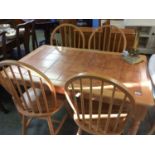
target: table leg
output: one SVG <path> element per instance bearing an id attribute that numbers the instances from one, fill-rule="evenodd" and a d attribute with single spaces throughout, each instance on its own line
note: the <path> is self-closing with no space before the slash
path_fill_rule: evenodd
<path id="1" fill-rule="evenodd" d="M 147 106 L 136 105 L 136 107 L 135 107 L 133 115 L 131 117 L 131 125 L 128 131 L 128 134 L 136 135 L 138 131 L 141 121 L 143 121 L 147 113 Z"/>
<path id="2" fill-rule="evenodd" d="M 128 134 L 132 135 L 136 135 L 138 131 L 141 121 L 138 121 L 133 119 L 132 122 L 131 126 L 128 130 Z"/>

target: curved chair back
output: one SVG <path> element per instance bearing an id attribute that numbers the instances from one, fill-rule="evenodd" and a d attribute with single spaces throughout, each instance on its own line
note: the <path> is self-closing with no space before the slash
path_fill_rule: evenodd
<path id="1" fill-rule="evenodd" d="M 57 127 L 57 128 L 54 127 L 53 122 L 54 122 L 53 117 L 51 121 L 51 116 L 57 112 L 64 105 L 63 100 L 61 103 L 61 98 L 56 98 L 56 94 L 55 89 L 52 83 L 48 78 L 48 77 L 38 70 L 33 67 L 29 65 L 24 63 L 11 60 L 8 60 L 0 62 L 0 67 L 2 70 L 0 73 L 0 82 L 3 87 L 11 94 L 15 104 L 18 111 L 22 116 L 22 122 L 23 128 L 22 133 L 25 134 L 26 127 L 27 127 L 32 118 L 34 118 L 45 119 L 48 123 L 49 129 L 51 134 L 57 134 L 62 126 L 67 117 L 67 115 L 66 115 L 61 119 L 63 120 L 56 120 L 56 123 L 60 123 Z"/>
<path id="2" fill-rule="evenodd" d="M 51 45 L 61 46 L 77 48 L 85 48 L 85 40 L 83 32 L 76 26 L 72 24 L 68 24 L 64 23 L 66 24 L 61 24 L 54 29 L 51 35 L 51 37 L 50 41 Z"/>
<path id="3" fill-rule="evenodd" d="M 109 25 L 104 25 L 104 26 L 97 29 L 93 32 L 92 33 L 90 36 L 88 44 L 88 48 L 91 49 L 106 51 L 121 52 L 123 52 L 126 48 L 126 38 L 124 32 L 122 30 L 115 26 Z"/>
<path id="4" fill-rule="evenodd" d="M 68 80 L 65 85 L 65 94 L 68 101 L 74 113 L 74 119 L 80 129 L 92 134 L 121 134 L 123 131 L 125 127 L 128 116 L 131 114 L 131 110 L 133 110 L 133 108 L 135 101 L 133 97 L 124 85 L 113 79 L 105 77 L 101 77 L 99 76 L 86 73 L 82 73 L 78 75 L 76 75 Z"/>
<path id="5" fill-rule="evenodd" d="M 0 76 L 1 82 L 1 83 L 8 91 L 13 97 L 16 102 L 15 101 L 16 106 L 20 113 L 31 116 L 31 115 L 35 116 L 39 116 L 42 115 L 42 116 L 50 114 L 55 108 L 57 103 L 56 102 L 56 96 L 54 87 L 50 80 L 41 72 L 37 70 L 33 67 L 29 65 L 24 63 L 11 60 L 8 60 L 0 62 L 0 68 L 2 68 L 2 71 Z M 49 95 L 51 99 L 49 101 Z"/>

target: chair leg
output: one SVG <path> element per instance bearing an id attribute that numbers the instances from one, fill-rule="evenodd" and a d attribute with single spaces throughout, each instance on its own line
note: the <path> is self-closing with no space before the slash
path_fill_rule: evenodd
<path id="1" fill-rule="evenodd" d="M 26 123 L 26 127 L 28 127 L 32 120 L 32 118 L 29 118 Z"/>
<path id="2" fill-rule="evenodd" d="M 67 113 L 68 113 L 70 118 L 73 118 L 73 112 L 71 108 L 67 102 L 66 101 L 64 105 L 67 111 Z"/>
<path id="3" fill-rule="evenodd" d="M 131 126 L 128 130 L 128 134 L 132 135 L 136 135 L 139 128 L 141 122 L 140 121 L 132 120 L 132 122 Z"/>
<path id="4" fill-rule="evenodd" d="M 59 132 L 67 118 L 68 118 L 68 114 L 66 114 L 61 121 L 58 121 L 59 125 L 55 132 L 56 135 L 58 132 Z M 54 120 L 53 119 L 53 121 L 54 121 Z"/>
<path id="5" fill-rule="evenodd" d="M 81 135 L 82 131 L 81 128 L 78 128 L 77 135 Z"/>
<path id="6" fill-rule="evenodd" d="M 23 114 L 22 119 L 22 134 L 25 135 L 26 133 L 26 118 Z"/>
<path id="7" fill-rule="evenodd" d="M 51 135 L 55 134 L 54 129 L 54 127 L 50 117 L 48 117 L 47 119 L 48 127 L 49 125 L 49 130 Z"/>

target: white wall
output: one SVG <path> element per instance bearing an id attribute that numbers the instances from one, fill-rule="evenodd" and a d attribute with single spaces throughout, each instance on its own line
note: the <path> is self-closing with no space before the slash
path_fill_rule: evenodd
<path id="1" fill-rule="evenodd" d="M 124 25 L 127 26 L 155 26 L 155 19 L 125 19 L 124 21 Z"/>

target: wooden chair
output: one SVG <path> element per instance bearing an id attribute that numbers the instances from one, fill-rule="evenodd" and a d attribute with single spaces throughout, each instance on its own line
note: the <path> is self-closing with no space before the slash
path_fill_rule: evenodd
<path id="1" fill-rule="evenodd" d="M 68 24 L 64 23 L 66 24 L 61 24 L 54 29 L 51 35 L 50 41 L 51 45 L 61 46 L 77 48 L 84 48 L 85 46 L 85 40 L 83 32 L 76 26 L 72 24 Z"/>
<path id="2" fill-rule="evenodd" d="M 66 82 L 65 87 L 65 94 L 68 101 L 70 105 L 74 112 L 73 117 L 76 123 L 79 127 L 79 131 L 83 130 L 84 131 L 91 134 L 122 134 L 129 116 L 132 116 L 132 111 L 134 107 L 135 101 L 133 97 L 126 87 L 117 81 L 113 79 L 105 77 L 101 77 L 99 76 L 86 73 L 82 73 L 72 77 Z"/>
<path id="3" fill-rule="evenodd" d="M 33 50 L 38 47 L 37 36 L 36 38 L 35 27 L 35 20 L 30 20 L 32 21 L 28 21 L 24 23 L 18 24 L 16 27 L 16 38 L 17 44 L 18 56 L 21 57 L 21 46 L 20 46 L 23 41 L 24 47 L 24 49 L 26 54 L 30 52 L 30 39 L 32 42 L 31 41 L 33 49 Z"/>
<path id="4" fill-rule="evenodd" d="M 24 134 L 26 133 L 26 129 L 33 118 L 43 119 L 47 121 L 49 127 L 50 133 L 51 134 L 56 134 L 58 133 L 67 117 L 67 113 L 60 122 L 60 120 L 55 120 L 53 119 L 53 115 L 61 109 L 64 104 L 64 101 L 62 101 L 60 96 L 56 98 L 56 94 L 55 89 L 51 81 L 43 73 L 31 66 L 27 64 L 20 62 L 12 60 L 7 60 L 5 61 L 0 62 L 0 68 L 2 68 L 2 71 L 0 73 L 0 82 L 5 89 L 11 94 L 16 107 L 18 111 L 22 117 L 22 133 Z M 54 122 L 58 124 L 58 128 L 54 127 Z"/>
<path id="5" fill-rule="evenodd" d="M 6 34 L 5 36 L 6 32 L 4 31 L 0 33 L 0 60 L 7 58 L 6 57 Z"/>
<path id="6" fill-rule="evenodd" d="M 97 29 L 93 32 L 92 33 L 89 39 L 88 46 L 89 49 L 95 49 L 105 51 L 122 52 L 126 49 L 126 39 L 125 34 L 122 32 L 123 31 L 115 26 L 109 25 L 102 25 L 104 26 Z"/>

